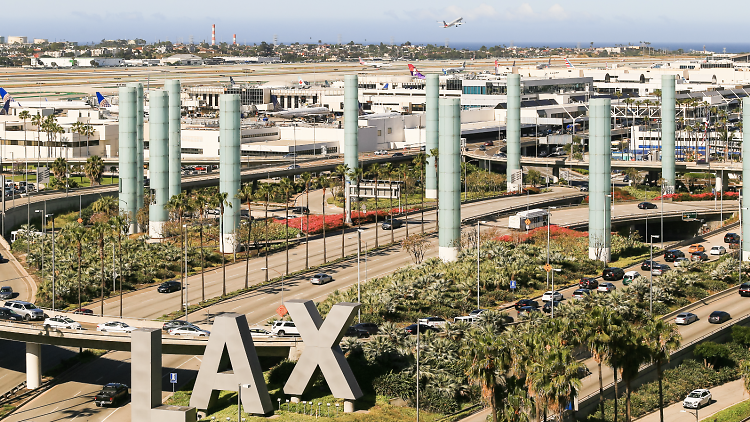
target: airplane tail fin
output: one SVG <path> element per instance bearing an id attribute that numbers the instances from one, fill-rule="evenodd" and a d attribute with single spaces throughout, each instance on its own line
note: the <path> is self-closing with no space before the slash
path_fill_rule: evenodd
<path id="1" fill-rule="evenodd" d="M 416 69 L 412 64 L 408 64 L 409 71 L 411 76 L 414 76 L 415 74 Z"/>
<path id="2" fill-rule="evenodd" d="M 106 108 L 110 107 L 110 104 L 106 99 L 100 92 L 96 92 L 97 102 L 97 103 L 100 108 Z"/>
<path id="3" fill-rule="evenodd" d="M 575 68 L 572 64 L 568 59 L 569 58 L 565 58 L 566 67 L 569 68 Z"/>
<path id="4" fill-rule="evenodd" d="M 235 85 L 235 82 L 232 76 L 230 76 L 229 79 L 231 85 Z"/>
<path id="5" fill-rule="evenodd" d="M 513 67 L 517 66 L 516 65 L 516 61 L 514 59 L 512 66 Z"/>
<path id="6" fill-rule="evenodd" d="M 389 86 L 389 83 L 386 83 L 383 88 L 383 90 L 387 90 Z"/>
<path id="7" fill-rule="evenodd" d="M 362 57 L 359 57 L 359 61 L 360 65 L 365 65 L 364 61 L 360 58 Z"/>
<path id="8" fill-rule="evenodd" d="M 426 79 L 426 77 L 417 70 L 415 73 L 415 76 L 419 79 Z"/>
<path id="9" fill-rule="evenodd" d="M 446 27 L 448 26 L 446 22 L 447 21 L 442 21 L 445 28 Z"/>
<path id="10" fill-rule="evenodd" d="M 12 98 L 8 92 L 1 87 L 0 88 L 0 101 L 10 101 Z"/>
<path id="11" fill-rule="evenodd" d="M 0 115 L 9 115 L 10 100 L 6 100 L 4 103 L 3 107 L 0 110 Z"/>
<path id="12" fill-rule="evenodd" d="M 443 74 L 446 75 L 447 75 L 447 71 L 444 69 L 442 69 Z"/>
<path id="13" fill-rule="evenodd" d="M 278 99 L 276 95 L 271 95 L 271 99 L 273 106 L 273 111 L 278 111 L 280 110 L 280 106 L 278 102 Z"/>

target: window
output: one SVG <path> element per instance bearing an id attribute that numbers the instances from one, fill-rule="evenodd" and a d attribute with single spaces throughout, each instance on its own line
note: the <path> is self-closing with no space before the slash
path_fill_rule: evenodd
<path id="1" fill-rule="evenodd" d="M 377 135 L 379 137 L 383 136 L 382 135 L 382 131 L 379 129 L 378 128 Z"/>
<path id="2" fill-rule="evenodd" d="M 387 130 L 388 135 L 389 134 L 392 134 L 392 128 L 389 127 Z"/>

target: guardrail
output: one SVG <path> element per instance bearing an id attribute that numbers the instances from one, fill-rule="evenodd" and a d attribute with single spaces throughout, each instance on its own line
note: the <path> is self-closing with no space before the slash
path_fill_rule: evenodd
<path id="1" fill-rule="evenodd" d="M 0 394 L 0 407 L 4 404 L 20 390 L 25 388 L 26 386 L 26 381 L 24 381 L 2 394 Z"/>

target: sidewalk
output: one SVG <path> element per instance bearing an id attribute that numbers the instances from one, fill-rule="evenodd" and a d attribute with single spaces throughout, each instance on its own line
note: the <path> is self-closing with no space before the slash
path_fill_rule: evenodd
<path id="1" fill-rule="evenodd" d="M 699 420 L 712 420 L 710 417 L 720 411 L 750 398 L 743 386 L 743 380 L 739 379 L 710 389 L 712 396 L 711 403 L 698 410 Z M 680 422 L 691 421 L 695 419 L 693 414 L 689 413 L 682 413 L 682 403 L 681 401 L 664 408 L 664 422 Z M 643 422 L 660 422 L 660 417 L 658 409 L 656 411 L 636 420 Z M 695 412 L 692 408 L 690 411 Z M 696 388 L 701 388 L 697 385 Z"/>

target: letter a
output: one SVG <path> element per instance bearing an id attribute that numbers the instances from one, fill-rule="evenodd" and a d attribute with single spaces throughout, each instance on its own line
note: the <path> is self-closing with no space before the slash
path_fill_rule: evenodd
<path id="1" fill-rule="evenodd" d="M 240 384 L 250 384 L 249 388 L 243 388 L 241 397 L 244 410 L 248 413 L 255 414 L 265 414 L 273 411 L 273 406 L 267 388 L 245 315 L 233 313 L 226 313 L 217 317 L 213 325 L 212 332 L 205 350 L 204 356 L 190 401 L 190 405 L 204 411 L 216 402 L 220 390 L 231 391 L 237 391 Z M 232 372 L 224 372 L 231 361 Z"/>

